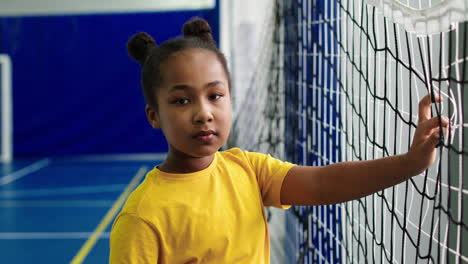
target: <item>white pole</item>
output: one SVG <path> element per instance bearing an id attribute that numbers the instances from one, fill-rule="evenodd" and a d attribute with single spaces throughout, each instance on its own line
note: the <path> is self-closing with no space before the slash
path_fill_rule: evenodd
<path id="1" fill-rule="evenodd" d="M 4 54 L 0 54 L 0 58 L 1 84 L 1 118 L 2 125 L 1 126 L 1 162 L 10 162 L 12 159 L 12 145 L 13 135 L 12 137 L 13 128 L 12 111 L 13 113 L 12 104 L 12 73 L 11 60 L 9 56 Z"/>

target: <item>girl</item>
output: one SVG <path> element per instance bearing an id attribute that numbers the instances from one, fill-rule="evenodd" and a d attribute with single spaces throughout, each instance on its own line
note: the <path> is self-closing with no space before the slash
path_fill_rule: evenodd
<path id="1" fill-rule="evenodd" d="M 209 25 L 203 19 L 193 19 L 183 26 L 184 37 L 168 41 L 157 47 L 153 39 L 145 33 L 139 33 L 131 38 L 128 44 L 129 55 L 143 66 L 141 78 L 146 104 L 146 115 L 151 126 L 162 130 L 169 145 L 169 150 L 166 160 L 147 174 L 145 179 L 130 196 L 114 223 L 111 234 L 110 263 L 269 263 L 269 236 L 263 206 L 274 206 L 285 209 L 292 205 L 314 205 L 340 203 L 365 196 L 399 183 L 423 171 L 433 163 L 436 153 L 435 147 L 439 140 L 439 124 L 445 129 L 448 123 L 446 118 L 431 118 L 431 96 L 424 97 L 419 106 L 419 123 L 409 153 L 375 160 L 338 163 L 322 167 L 299 166 L 275 159 L 268 155 L 240 150 L 236 148 L 218 152 L 228 139 L 232 118 L 230 87 L 230 78 L 225 57 L 215 46 Z"/>

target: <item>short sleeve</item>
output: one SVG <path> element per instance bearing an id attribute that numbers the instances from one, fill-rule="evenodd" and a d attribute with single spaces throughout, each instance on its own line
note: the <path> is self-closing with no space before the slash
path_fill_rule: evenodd
<path id="1" fill-rule="evenodd" d="M 156 232 L 149 224 L 137 216 L 132 214 L 127 214 L 125 213 L 118 216 L 112 228 L 110 239 L 110 257 L 109 259 L 111 264 L 116 264 L 157 263 L 158 259 L 158 241 Z"/>
<path id="2" fill-rule="evenodd" d="M 263 202 L 265 206 L 272 206 L 284 209 L 288 209 L 290 206 L 281 204 L 280 197 L 281 187 L 284 179 L 288 171 L 296 165 L 291 163 L 282 161 L 271 156 L 266 154 L 244 151 L 251 164 L 256 174 L 260 189 L 262 197 Z"/>

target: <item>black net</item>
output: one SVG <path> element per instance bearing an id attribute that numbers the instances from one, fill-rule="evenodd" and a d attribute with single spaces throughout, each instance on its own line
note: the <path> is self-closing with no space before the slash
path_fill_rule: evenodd
<path id="1" fill-rule="evenodd" d="M 406 152 L 411 144 L 412 135 L 416 126 L 418 101 L 427 94 L 437 94 L 445 99 L 433 108 L 433 115 L 448 115 L 453 123 L 440 149 L 436 163 L 423 174 L 397 186 L 359 200 L 335 206 L 301 207 L 293 209 L 297 239 L 297 251 L 292 259 L 301 263 L 421 263 L 459 263 L 468 261 L 467 238 L 467 216 L 463 212 L 468 194 L 467 185 L 462 178 L 468 174 L 464 170 L 468 155 L 466 142 L 467 112 L 462 105 L 468 99 L 464 91 L 468 84 L 466 64 L 467 35 L 466 24 L 456 24 L 447 32 L 423 36 L 409 33 L 400 25 L 392 23 L 378 12 L 375 7 L 365 5 L 362 1 L 289 1 L 282 6 L 285 29 L 285 79 L 288 105 L 292 106 L 287 110 L 286 144 L 287 156 L 296 163 L 319 166 L 339 161 L 372 159 Z"/>
<path id="2" fill-rule="evenodd" d="M 297 164 L 319 166 L 342 161 L 373 159 L 406 152 L 409 148 L 417 122 L 418 102 L 429 93 L 442 97 L 444 101 L 433 105 L 433 116 L 447 115 L 452 123 L 446 136 L 441 142 L 436 162 L 425 172 L 401 184 L 361 199 L 337 205 L 309 207 L 292 207 L 287 216 L 287 242 L 285 246 L 288 263 L 468 263 L 468 185 L 466 168 L 468 161 L 468 111 L 464 104 L 468 102 L 468 74 L 467 63 L 468 35 L 467 22 L 453 23 L 447 31 L 423 35 L 408 32 L 403 25 L 391 22 L 378 9 L 359 0 L 339 1 L 302 0 L 296 1 L 277 1 L 275 6 L 274 27 L 269 26 L 264 52 L 266 58 L 259 66 L 245 101 L 241 104 L 243 109 L 234 126 L 233 145 L 274 154 Z"/>

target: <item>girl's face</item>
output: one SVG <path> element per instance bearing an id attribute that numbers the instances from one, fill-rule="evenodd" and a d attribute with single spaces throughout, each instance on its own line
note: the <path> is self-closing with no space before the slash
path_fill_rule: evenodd
<path id="1" fill-rule="evenodd" d="M 180 154 L 185 156 L 201 158 L 212 155 L 224 145 L 229 135 L 232 118 L 231 100 L 227 77 L 222 65 L 215 54 L 211 51 L 200 49 L 189 49 L 174 53 L 162 63 L 161 69 L 163 69 L 161 86 L 157 88 L 157 94 L 158 112 L 147 106 L 146 111 L 149 121 L 154 128 L 161 128 L 169 144 L 169 152 Z"/>

